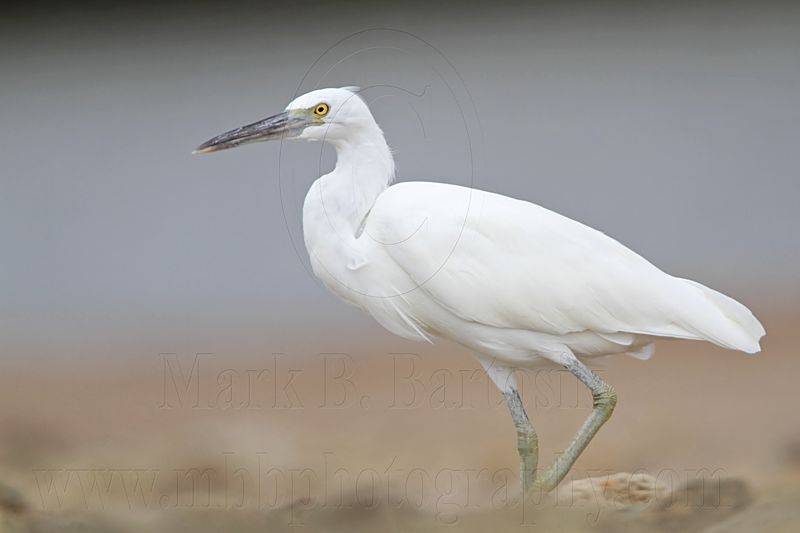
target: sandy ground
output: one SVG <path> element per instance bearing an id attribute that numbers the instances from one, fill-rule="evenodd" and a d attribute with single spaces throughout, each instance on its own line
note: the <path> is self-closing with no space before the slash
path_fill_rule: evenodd
<path id="1" fill-rule="evenodd" d="M 786 531 L 800 519 L 800 392 L 796 385 L 800 362 L 792 345 L 798 316 L 765 317 L 768 333 L 760 356 L 750 357 L 694 342 L 662 342 L 650 362 L 619 357 L 606 361 L 598 371 L 619 390 L 617 410 L 570 474 L 571 480 L 635 471 L 656 480 L 662 491 L 643 503 L 609 502 L 597 495 L 578 501 L 563 497 L 520 505 L 514 432 L 505 408 L 475 361 L 457 347 L 408 344 L 408 353 L 387 353 L 376 340 L 366 340 L 356 354 L 306 352 L 280 355 L 243 350 L 227 354 L 156 354 L 141 357 L 101 355 L 71 359 L 40 356 L 4 360 L 0 369 L 0 522 L 7 531 L 246 531 L 297 527 L 335 531 L 430 531 L 455 527 L 464 531 L 511 530 L 524 526 L 534 530 L 683 531 Z M 541 438 L 542 464 L 551 461 L 589 412 L 590 398 L 569 375 L 549 369 L 523 378 L 523 397 Z"/>

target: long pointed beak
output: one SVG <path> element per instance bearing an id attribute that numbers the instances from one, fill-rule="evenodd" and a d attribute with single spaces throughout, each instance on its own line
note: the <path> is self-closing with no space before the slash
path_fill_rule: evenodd
<path id="1" fill-rule="evenodd" d="M 307 126 L 311 124 L 308 116 L 301 111 L 295 110 L 283 112 L 254 123 L 237 128 L 221 134 L 207 141 L 196 148 L 192 154 L 204 154 L 224 150 L 246 144 L 271 140 L 298 135 Z"/>

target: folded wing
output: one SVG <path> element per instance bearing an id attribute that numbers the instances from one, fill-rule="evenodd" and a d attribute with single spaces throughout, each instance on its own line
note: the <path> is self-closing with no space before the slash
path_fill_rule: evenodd
<path id="1" fill-rule="evenodd" d="M 731 298 L 694 282 L 670 276 L 607 235 L 539 206 L 492 193 L 440 183 L 418 182 L 393 185 L 379 197 L 367 221 L 366 232 L 416 284 L 409 290 L 421 290 L 461 319 L 495 327 L 525 329 L 557 335 L 588 330 L 607 334 L 619 332 L 707 340 L 725 347 L 752 353 L 759 350 L 758 341 L 765 331 L 749 310 Z"/>

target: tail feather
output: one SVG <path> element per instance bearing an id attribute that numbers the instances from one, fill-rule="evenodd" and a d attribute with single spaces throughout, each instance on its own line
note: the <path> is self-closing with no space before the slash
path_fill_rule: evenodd
<path id="1" fill-rule="evenodd" d="M 701 292 L 704 299 L 709 305 L 694 310 L 692 320 L 688 323 L 682 325 L 688 329 L 693 330 L 699 335 L 721 346 L 749 353 L 756 353 L 760 351 L 759 340 L 765 335 L 765 329 L 749 309 L 732 298 L 691 280 L 680 279 Z"/>

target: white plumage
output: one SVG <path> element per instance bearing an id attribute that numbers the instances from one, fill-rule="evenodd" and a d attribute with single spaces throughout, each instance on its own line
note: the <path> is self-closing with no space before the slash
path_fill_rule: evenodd
<path id="1" fill-rule="evenodd" d="M 314 272 L 330 291 L 372 315 L 385 328 L 403 337 L 426 340 L 444 336 L 472 349 L 507 398 L 518 429 L 529 423 L 520 405 L 515 407 L 512 371 L 550 361 L 565 366 L 591 388 L 597 403 L 614 391 L 576 361 L 582 358 L 623 353 L 646 359 L 652 354 L 652 342 L 661 337 L 706 340 L 721 346 L 750 353 L 757 352 L 764 329 L 748 309 L 731 298 L 695 282 L 670 276 L 607 235 L 532 203 L 474 189 L 439 183 L 414 182 L 392 185 L 395 165 L 383 134 L 366 105 L 353 88 L 317 90 L 295 99 L 283 114 L 221 135 L 197 149 L 206 152 L 279 136 L 331 142 L 338 152 L 336 168 L 312 184 L 303 208 L 304 237 Z M 614 407 L 615 395 L 607 412 L 587 421 L 585 442 L 572 443 L 567 469 Z M 564 476 L 557 470 L 544 485 L 549 488 Z"/>
<path id="2" fill-rule="evenodd" d="M 657 336 L 708 340 L 723 347 L 754 353 L 764 330 L 749 310 L 734 300 L 697 283 L 670 276 L 618 242 L 600 232 L 534 204 L 475 189 L 430 182 L 411 182 L 392 185 L 394 165 L 382 134 L 369 115 L 358 133 L 369 140 L 352 141 L 353 135 L 322 134 L 337 147 L 337 167 L 312 185 L 303 208 L 305 240 L 316 275 L 337 295 L 363 309 L 390 331 L 408 338 L 448 337 L 477 351 L 479 357 L 492 356 L 497 364 L 528 368 L 544 357 L 561 364 L 565 353 L 588 356 L 628 353 L 641 356 L 650 353 L 648 346 Z M 342 101 L 368 114 L 360 98 L 330 89 L 307 94 L 290 106 L 302 107 L 313 101 Z"/>

